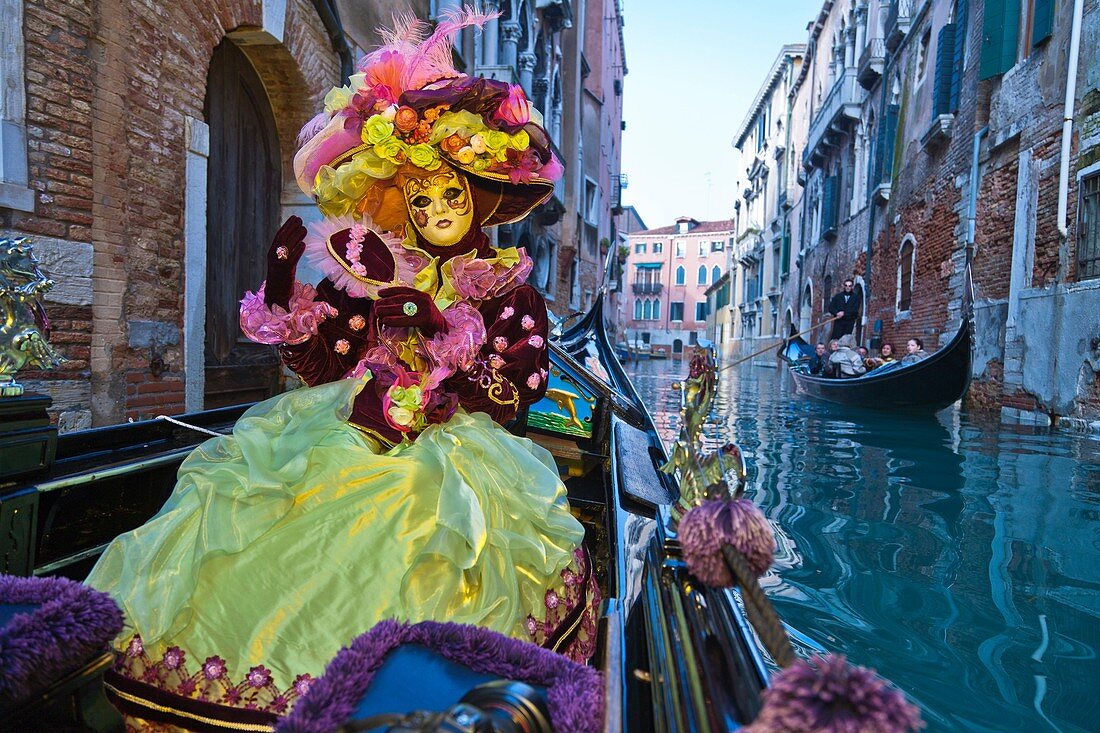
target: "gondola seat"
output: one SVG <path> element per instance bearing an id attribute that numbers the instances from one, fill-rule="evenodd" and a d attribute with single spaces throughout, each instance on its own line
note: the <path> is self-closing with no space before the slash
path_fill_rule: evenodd
<path id="1" fill-rule="evenodd" d="M 32 578 L 0 575 L 0 719 L 13 730 L 114 730 L 122 723 L 108 704 L 102 690 L 102 675 L 113 659 L 107 644 L 122 630 L 123 618 L 118 605 L 107 595 L 77 582 L 62 578 Z"/>

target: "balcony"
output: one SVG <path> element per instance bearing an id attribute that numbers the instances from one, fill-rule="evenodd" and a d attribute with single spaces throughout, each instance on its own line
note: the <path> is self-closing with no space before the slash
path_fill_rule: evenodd
<path id="1" fill-rule="evenodd" d="M 636 282 L 631 285 L 634 295 L 656 295 L 661 293 L 663 288 L 663 284 L 658 282 Z"/>
<path id="2" fill-rule="evenodd" d="M 506 82 L 515 86 L 519 81 L 515 67 L 508 65 L 496 65 L 488 66 L 478 65 L 476 72 L 479 75 L 489 79 Z"/>
<path id="3" fill-rule="evenodd" d="M 887 15 L 885 27 L 885 47 L 888 52 L 894 52 L 907 34 L 910 28 L 913 8 L 913 0 L 894 0 Z"/>
<path id="4" fill-rule="evenodd" d="M 862 89 L 859 84 L 855 68 L 848 68 L 834 83 L 822 105 L 812 119 L 803 156 L 803 166 L 808 170 L 821 163 L 825 153 L 824 148 L 835 146 L 838 133 L 843 131 L 850 122 L 860 117 L 862 96 Z"/>
<path id="5" fill-rule="evenodd" d="M 874 38 L 869 41 L 860 58 L 858 65 L 858 79 L 861 86 L 866 89 L 871 89 L 882 75 L 886 59 L 885 41 L 881 38 Z"/>

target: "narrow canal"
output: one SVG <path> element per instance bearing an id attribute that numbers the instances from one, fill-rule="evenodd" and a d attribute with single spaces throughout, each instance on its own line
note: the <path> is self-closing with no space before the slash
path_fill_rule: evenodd
<path id="1" fill-rule="evenodd" d="M 844 653 L 855 663 L 875 667 L 919 704 L 930 731 L 1098 731 L 1100 723 L 1100 438 L 1008 426 L 953 408 L 927 419 L 835 406 L 796 396 L 789 377 L 773 367 L 744 365 L 725 372 L 708 436 L 716 441 L 734 440 L 742 447 L 749 465 L 749 493 L 775 524 L 780 552 L 764 586 L 802 649 Z M 687 369 L 671 359 L 626 365 L 667 442 L 678 431 L 678 395 L 668 385 Z"/>

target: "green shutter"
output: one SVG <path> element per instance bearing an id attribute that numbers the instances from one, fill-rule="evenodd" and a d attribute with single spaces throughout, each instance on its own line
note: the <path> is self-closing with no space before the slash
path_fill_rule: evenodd
<path id="1" fill-rule="evenodd" d="M 838 206 L 837 185 L 838 181 L 836 177 L 829 175 L 824 181 L 822 201 L 822 221 L 821 232 L 823 238 L 835 233 L 837 225 L 837 212 Z"/>
<path id="2" fill-rule="evenodd" d="M 1020 14 L 1020 0 L 987 0 L 984 10 L 982 51 L 979 79 L 986 79 L 1002 74 L 1016 64 Z"/>
<path id="3" fill-rule="evenodd" d="M 955 109 L 952 105 L 952 90 L 956 76 L 954 63 L 956 27 L 955 23 L 947 23 L 940 29 L 937 40 L 935 76 L 933 94 L 933 115 L 938 116 L 952 113 Z"/>
<path id="4" fill-rule="evenodd" d="M 879 124 L 875 147 L 875 157 L 872 174 L 872 187 L 884 183 L 888 183 L 892 180 L 893 160 L 900 105 L 892 104 L 887 106 L 885 114 Z"/>
<path id="5" fill-rule="evenodd" d="M 968 22 L 968 0 L 957 0 L 955 11 L 955 37 L 953 61 L 953 70 L 950 107 L 953 111 L 959 109 L 960 83 L 964 66 L 965 50 Z"/>
<path id="6" fill-rule="evenodd" d="M 790 235 L 790 231 L 785 226 L 781 242 L 780 259 L 781 257 L 781 272 L 784 276 L 789 273 Z"/>
<path id="7" fill-rule="evenodd" d="M 1054 0 L 1035 0 L 1033 16 L 1031 43 L 1034 46 L 1039 44 L 1046 39 L 1051 36 L 1054 13 Z"/>

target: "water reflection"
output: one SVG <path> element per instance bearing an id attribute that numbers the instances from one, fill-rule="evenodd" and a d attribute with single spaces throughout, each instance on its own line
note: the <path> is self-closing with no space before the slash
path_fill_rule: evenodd
<path id="1" fill-rule="evenodd" d="M 876 667 L 920 704 L 932 731 L 1097 731 L 1100 712 L 1100 566 L 1100 442 L 1096 438 L 1004 428 L 953 410 L 923 418 L 829 405 L 794 395 L 788 378 L 776 369 L 745 365 L 724 374 L 709 437 L 716 443 L 732 437 L 742 446 L 749 464 L 750 492 L 777 526 L 780 552 L 766 586 L 780 613 L 806 645 L 846 654 L 855 662 Z M 685 368 L 678 362 L 644 362 L 627 366 L 667 441 L 677 431 L 677 396 L 667 386 Z"/>

